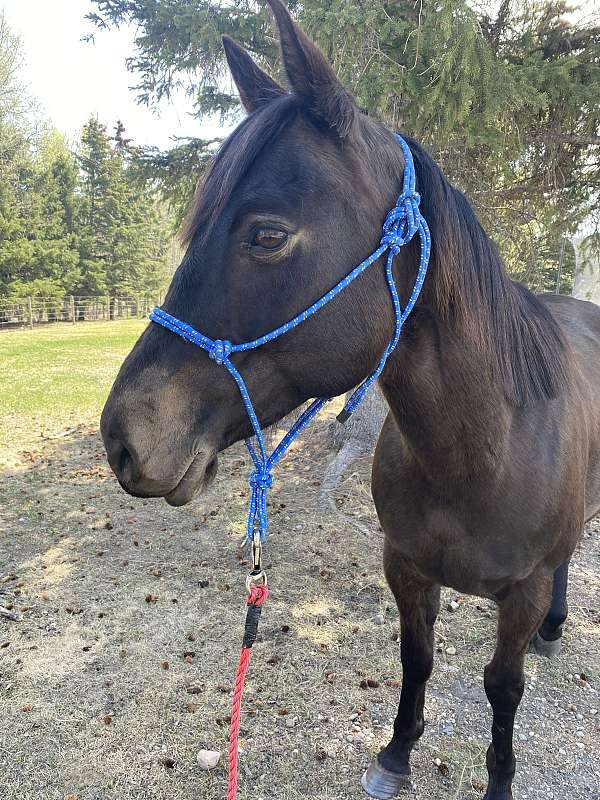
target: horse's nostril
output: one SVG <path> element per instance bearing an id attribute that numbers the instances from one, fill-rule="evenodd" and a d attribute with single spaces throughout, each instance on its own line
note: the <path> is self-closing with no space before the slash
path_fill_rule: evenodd
<path id="1" fill-rule="evenodd" d="M 128 484 L 136 481 L 139 476 L 139 466 L 136 459 L 127 445 L 119 438 L 110 436 L 105 441 L 108 458 L 111 467 L 121 482 Z"/>
<path id="2" fill-rule="evenodd" d="M 133 472 L 133 459 L 131 454 L 125 445 L 119 442 L 120 452 L 116 461 L 116 468 L 119 475 L 123 477 L 132 477 L 131 473 Z"/>

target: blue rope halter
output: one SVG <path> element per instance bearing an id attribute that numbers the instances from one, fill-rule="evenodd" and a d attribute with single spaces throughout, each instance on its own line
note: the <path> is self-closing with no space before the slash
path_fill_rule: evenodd
<path id="1" fill-rule="evenodd" d="M 254 541 L 256 529 L 262 542 L 267 532 L 267 495 L 273 481 L 272 470 L 298 436 L 331 398 L 325 397 L 315 399 L 300 416 L 269 456 L 261 427 L 244 380 L 230 358 L 231 354 L 256 349 L 295 328 L 326 305 L 387 251 L 385 274 L 395 316 L 395 327 L 393 335 L 376 368 L 355 390 L 338 416 L 339 422 L 345 422 L 363 400 L 368 390 L 382 373 L 388 358 L 398 343 L 402 327 L 418 299 L 426 274 L 430 257 L 431 239 L 428 226 L 419 209 L 420 197 L 416 190 L 416 179 L 413 158 L 408 146 L 401 136 L 395 135 L 403 150 L 405 163 L 402 193 L 385 219 L 380 246 L 322 297 L 292 319 L 274 330 L 248 342 L 234 344 L 227 340 L 213 340 L 159 308 L 154 308 L 149 319 L 208 352 L 210 358 L 227 369 L 236 382 L 255 435 L 257 446 L 248 438 L 245 442 L 254 466 L 249 482 L 251 493 L 247 526 L 247 541 Z M 421 242 L 420 260 L 414 287 L 403 311 L 393 276 L 393 261 L 402 246 L 408 243 L 418 231 Z"/>

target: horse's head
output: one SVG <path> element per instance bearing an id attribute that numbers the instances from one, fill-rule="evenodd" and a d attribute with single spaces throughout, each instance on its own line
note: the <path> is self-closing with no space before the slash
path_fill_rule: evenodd
<path id="1" fill-rule="evenodd" d="M 279 0 L 269 0 L 279 28 L 283 60 L 291 91 L 284 90 L 255 65 L 247 53 L 229 39 L 223 41 L 229 65 L 248 115 L 222 146 L 197 193 L 186 224 L 187 252 L 173 279 L 163 308 L 208 336 L 243 343 L 281 325 L 316 300 L 378 246 L 384 214 L 394 204 L 402 183 L 403 154 L 389 131 L 360 112 L 317 47 L 296 26 Z M 112 468 L 126 491 L 139 496 L 163 496 L 173 505 L 184 504 L 215 475 L 217 453 L 252 432 L 240 395 L 231 375 L 198 348 L 152 323 L 140 338 L 120 370 L 102 415 L 102 434 Z M 296 329 L 255 350 L 231 356 L 245 380 L 262 426 L 270 426 L 311 397 L 338 395 L 351 389 L 373 369 L 393 330 L 393 316 L 382 270 L 374 266 L 348 287 L 339 297 Z"/>

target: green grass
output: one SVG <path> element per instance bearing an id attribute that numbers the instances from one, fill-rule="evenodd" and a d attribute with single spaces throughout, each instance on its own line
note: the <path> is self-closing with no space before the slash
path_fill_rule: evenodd
<path id="1" fill-rule="evenodd" d="M 38 430 L 71 420 L 75 414 L 79 420 L 99 413 L 120 365 L 146 324 L 146 320 L 124 320 L 122 321 L 57 325 L 28 331 L 9 331 L 0 333 L 0 363 L 2 367 L 4 391 L 0 392 L 0 442 L 12 440 L 18 432 L 33 434 Z"/>

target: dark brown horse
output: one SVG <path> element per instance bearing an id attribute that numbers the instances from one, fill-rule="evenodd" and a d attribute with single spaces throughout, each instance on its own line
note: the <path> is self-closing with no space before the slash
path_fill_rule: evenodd
<path id="1" fill-rule="evenodd" d="M 485 689 L 493 710 L 492 740 L 487 757 L 489 780 L 485 800 L 509 800 L 515 768 L 512 740 L 514 717 L 524 689 L 523 659 L 532 637 L 540 651 L 557 652 L 566 612 L 566 567 L 587 520 L 600 510 L 600 309 L 563 296 L 538 298 L 509 279 L 494 248 L 463 195 L 447 182 L 440 169 L 416 143 L 411 142 L 423 212 L 432 232 L 432 263 L 421 297 L 380 380 L 390 409 L 375 453 L 372 491 L 385 535 L 385 573 L 400 610 L 403 683 L 393 738 L 362 779 L 366 789 L 379 799 L 393 797 L 408 777 L 410 752 L 423 730 L 424 692 L 432 668 L 434 627 L 442 585 L 497 601 L 499 608 L 497 648 L 485 672 Z M 187 253 L 171 284 L 164 309 L 210 336 L 243 342 L 275 328 L 317 299 L 377 246 L 383 218 L 400 191 L 404 165 L 401 149 L 387 128 L 359 111 L 320 52 L 294 24 L 279 0 L 269 0 L 278 24 L 290 93 L 262 72 L 239 46 L 226 39 L 226 54 L 248 116 L 221 148 L 195 199 L 186 227 Z M 101 428 L 110 463 L 125 490 L 137 496 L 163 496 L 173 505 L 185 504 L 216 475 L 218 453 L 252 432 L 234 380 L 200 350 L 158 326 L 150 325 L 125 361 L 104 409 Z M 234 355 L 264 427 L 273 424 L 309 398 L 343 394 L 371 372 L 390 337 L 394 321 L 381 266 L 373 265 L 333 302 L 294 331 L 258 349 Z M 412 243 L 396 257 L 396 281 L 404 301 L 414 280 L 418 250 Z"/>

